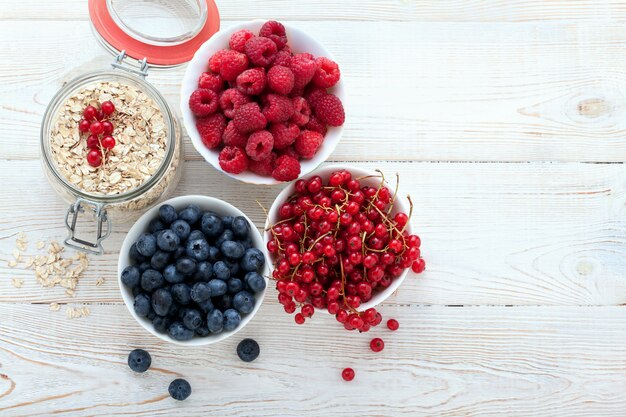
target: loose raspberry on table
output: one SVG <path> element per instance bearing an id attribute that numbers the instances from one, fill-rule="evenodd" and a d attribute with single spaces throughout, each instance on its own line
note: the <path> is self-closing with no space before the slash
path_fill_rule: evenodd
<path id="1" fill-rule="evenodd" d="M 219 73 L 223 58 L 229 51 L 228 49 L 224 49 L 217 51 L 209 60 L 209 68 L 215 73 Z"/>
<path id="2" fill-rule="evenodd" d="M 229 41 L 229 45 L 230 49 L 239 52 L 244 52 L 245 45 L 248 40 L 255 36 L 254 33 L 246 29 L 242 29 L 232 34 Z"/>
<path id="3" fill-rule="evenodd" d="M 345 114 L 343 106 L 340 99 L 336 96 L 331 94 L 328 94 L 318 99 L 314 107 L 315 114 L 320 121 L 331 126 L 341 126 L 345 120 Z"/>
<path id="4" fill-rule="evenodd" d="M 248 61 L 248 57 L 244 54 L 233 50 L 229 50 L 222 58 L 219 72 L 223 79 L 227 81 L 234 81 L 240 73 L 247 69 L 249 64 Z"/>
<path id="5" fill-rule="evenodd" d="M 262 129 L 266 126 L 267 122 L 266 118 L 261 111 L 259 105 L 254 102 L 250 103 L 244 104 L 235 109 L 233 119 L 234 125 L 240 132 L 245 133 L 251 132 Z"/>
<path id="6" fill-rule="evenodd" d="M 222 136 L 226 126 L 226 119 L 221 113 L 216 113 L 209 116 L 196 119 L 196 127 L 203 143 L 207 148 L 212 149 L 220 145 L 222 141 Z"/>
<path id="7" fill-rule="evenodd" d="M 294 74 L 295 79 L 294 84 L 294 88 L 302 88 L 308 84 L 314 76 L 317 69 L 317 65 L 310 54 L 305 54 L 301 53 L 293 56 L 290 61 L 290 68 Z"/>
<path id="8" fill-rule="evenodd" d="M 303 127 L 307 130 L 315 131 L 325 136 L 327 132 L 327 128 L 325 124 L 318 119 L 315 115 L 311 115 L 309 119 L 309 122 Z"/>
<path id="9" fill-rule="evenodd" d="M 277 152 L 279 157 L 285 155 L 286 155 L 295 159 L 298 160 L 300 159 L 300 156 L 293 146 L 289 146 Z"/>
<path id="10" fill-rule="evenodd" d="M 288 120 L 294 113 L 294 106 L 290 98 L 276 94 L 268 94 L 262 98 L 264 104 L 263 113 L 268 122 L 283 122 Z"/>
<path id="11" fill-rule="evenodd" d="M 311 113 L 311 109 L 308 102 L 302 97 L 297 97 L 292 99 L 292 103 L 294 108 L 294 113 L 289 120 L 299 126 L 303 126 L 307 124 L 309 120 Z"/>
<path id="12" fill-rule="evenodd" d="M 274 123 L 270 124 L 269 129 L 274 138 L 274 149 L 282 149 L 287 147 L 294 143 L 294 142 L 300 133 L 300 129 L 295 123 L 287 122 L 281 123 Z"/>
<path id="13" fill-rule="evenodd" d="M 288 68 L 284 66 L 279 65 L 275 65 L 267 72 L 267 83 L 270 89 L 279 94 L 286 95 L 290 93 L 293 88 L 294 84 L 294 75 L 292 71 Z"/>
<path id="14" fill-rule="evenodd" d="M 277 46 L 271 39 L 264 37 L 253 37 L 246 42 L 245 47 L 245 52 L 251 62 L 255 65 L 265 67 L 270 66 L 274 60 L 277 52 Z"/>
<path id="15" fill-rule="evenodd" d="M 242 93 L 236 88 L 230 88 L 222 93 L 219 100 L 219 104 L 225 116 L 232 119 L 234 116 L 234 111 L 242 105 L 250 102 L 251 98 L 246 95 Z"/>
<path id="16" fill-rule="evenodd" d="M 229 173 L 238 174 L 246 170 L 249 164 L 249 160 L 243 148 L 238 147 L 234 146 L 227 146 L 222 149 L 219 155 L 219 162 L 220 166 L 224 171 Z"/>
<path id="17" fill-rule="evenodd" d="M 222 139 L 225 146 L 236 146 L 240 147 L 245 148 L 248 141 L 248 135 L 240 132 L 236 129 L 232 120 L 228 122 L 228 123 L 222 135 Z"/>
<path id="18" fill-rule="evenodd" d="M 224 81 L 221 75 L 209 72 L 203 72 L 199 78 L 198 87 L 204 89 L 209 89 L 214 91 L 218 93 L 222 91 L 224 87 Z"/>
<path id="19" fill-rule="evenodd" d="M 329 88 L 335 85 L 339 81 L 340 77 L 340 71 L 338 65 L 333 61 L 327 58 L 323 57 L 318 57 L 315 61 L 317 65 L 317 68 L 312 80 L 313 84 L 323 88 Z"/>
<path id="20" fill-rule="evenodd" d="M 271 176 L 274 167 L 274 163 L 277 157 L 276 152 L 271 152 L 270 156 L 264 160 L 258 161 L 250 160 L 249 163 L 248 169 L 253 172 L 259 175 L 264 176 Z"/>
<path id="21" fill-rule="evenodd" d="M 202 117 L 207 116 L 213 113 L 217 110 L 218 104 L 218 97 L 217 93 L 209 89 L 196 89 L 191 95 L 189 99 L 189 105 L 190 109 L 195 116 Z"/>
<path id="22" fill-rule="evenodd" d="M 296 140 L 295 139 L 294 147 L 297 153 L 303 158 L 307 159 L 311 159 L 316 153 L 322 143 L 324 139 L 324 136 L 318 132 L 305 130 L 300 133 L 300 134 Z"/>
<path id="23" fill-rule="evenodd" d="M 325 88 L 322 88 L 314 85 L 310 85 L 306 90 L 304 97 L 308 102 L 313 109 L 318 99 L 328 94 Z"/>
<path id="24" fill-rule="evenodd" d="M 273 65 L 276 66 L 282 66 L 289 67 L 290 65 L 292 54 L 288 46 L 285 46 L 285 48 L 277 53 L 274 60 Z"/>
<path id="25" fill-rule="evenodd" d="M 291 181 L 297 179 L 300 174 L 301 168 L 300 163 L 297 159 L 287 155 L 284 155 L 277 158 L 275 163 L 275 167 L 271 174 L 273 178 L 279 181 Z"/>
<path id="26" fill-rule="evenodd" d="M 280 51 L 288 42 L 284 25 L 276 21 L 272 20 L 263 24 L 259 32 L 259 36 L 268 38 L 272 40 Z"/>
<path id="27" fill-rule="evenodd" d="M 269 131 L 265 130 L 261 130 L 253 133 L 249 136 L 247 144 L 245 149 L 247 154 L 252 160 L 259 161 L 263 160 L 269 157 L 273 148 L 274 140 L 272 135 Z"/>
<path id="28" fill-rule="evenodd" d="M 261 93 L 265 87 L 266 81 L 266 77 L 264 68 L 253 68 L 246 70 L 239 75 L 236 80 L 237 89 L 243 93 L 249 95 L 257 95 Z"/>

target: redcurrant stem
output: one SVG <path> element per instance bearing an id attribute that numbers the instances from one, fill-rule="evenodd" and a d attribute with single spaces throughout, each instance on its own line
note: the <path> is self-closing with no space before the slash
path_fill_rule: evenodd
<path id="1" fill-rule="evenodd" d="M 322 240 L 325 236 L 329 235 L 331 233 L 330 231 L 320 236 L 313 242 L 311 244 L 308 249 L 310 251 L 315 245 L 317 243 Z"/>
<path id="2" fill-rule="evenodd" d="M 396 184 L 393 196 L 391 201 L 390 206 L 387 213 L 388 217 L 390 215 L 394 205 L 394 203 L 396 199 L 399 188 L 399 184 L 400 178 L 398 173 L 396 173 Z"/>
<path id="3" fill-rule="evenodd" d="M 413 208 L 414 207 L 411 199 L 410 195 L 406 195 L 408 196 L 406 197 L 409 202 L 410 207 L 409 211 L 408 218 L 407 222 L 402 229 L 402 233 L 404 232 L 409 223 L 412 216 Z"/>

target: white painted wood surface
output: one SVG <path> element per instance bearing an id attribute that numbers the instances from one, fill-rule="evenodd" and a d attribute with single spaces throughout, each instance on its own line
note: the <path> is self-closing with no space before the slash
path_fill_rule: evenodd
<path id="1" fill-rule="evenodd" d="M 560 416 L 623 416 L 626 337 L 626 170 L 621 163 L 626 157 L 626 57 L 626 6 L 620 1 L 393 1 L 282 1 L 224 0 L 218 2 L 224 26 L 247 19 L 272 17 L 292 21 L 313 33 L 336 54 L 350 88 L 347 129 L 332 159 L 400 173 L 403 193 L 410 193 L 417 204 L 413 223 L 422 236 L 429 270 L 420 277 L 413 276 L 381 309 L 385 316 L 398 318 L 402 328 L 394 334 L 381 328 L 368 335 L 348 334 L 329 317 L 319 316 L 300 328 L 280 309 L 272 290 L 255 320 L 240 334 L 258 339 L 262 356 L 251 365 L 240 362 L 233 351 L 239 337 L 208 348 L 174 348 L 143 332 L 126 311 L 116 286 L 116 254 L 129 224 L 116 224 L 103 257 L 95 258 L 72 300 L 59 289 L 43 290 L 29 272 L 8 268 L 15 237 L 0 239 L 0 416 L 84 415 L 327 416 L 515 415 Z M 64 207 L 45 182 L 38 158 L 38 128 L 47 103 L 64 82 L 84 72 L 104 68 L 111 59 L 91 34 L 84 0 L 0 1 L 0 187 L 0 238 L 24 230 L 32 243 L 43 238 L 62 238 Z M 243 208 L 260 226 L 264 217 L 255 200 L 269 206 L 279 189 L 241 185 L 206 165 L 187 141 L 185 173 L 176 194 L 202 193 L 222 198 Z M 149 78 L 176 107 L 182 69 L 152 72 Z M 138 346 L 151 351 L 155 369 L 141 376 L 133 375 L 125 365 L 127 352 Z M 167 385 L 177 374 L 190 380 L 195 394 L 182 404 L 167 397 Z M 50 302 L 91 307 L 88 318 L 69 320 L 47 308 Z M 376 355 L 366 347 L 373 334 L 385 338 L 386 350 Z M 358 376 L 350 385 L 340 380 L 340 370 L 347 365 L 355 368 Z M 13 288 L 11 278 L 24 278 L 23 288 Z"/>

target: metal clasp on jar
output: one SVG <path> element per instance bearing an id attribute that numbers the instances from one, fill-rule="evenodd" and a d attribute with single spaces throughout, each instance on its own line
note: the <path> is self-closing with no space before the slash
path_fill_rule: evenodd
<path id="1" fill-rule="evenodd" d="M 126 71 L 134 74 L 144 78 L 148 75 L 148 65 L 147 58 L 138 61 L 139 65 L 139 69 L 133 68 L 123 63 L 124 60 L 127 56 L 126 51 L 122 50 L 118 55 L 116 55 L 115 60 L 111 65 L 114 69 L 118 69 Z"/>
<path id="2" fill-rule="evenodd" d="M 64 242 L 66 245 L 85 252 L 100 255 L 104 252 L 101 242 L 109 236 L 111 232 L 111 223 L 108 217 L 103 203 L 95 203 L 79 198 L 76 202 L 69 207 L 66 214 L 65 221 L 66 227 L 68 231 L 68 235 Z M 79 213 L 84 212 L 84 206 L 88 206 L 90 210 L 94 213 L 97 226 L 96 241 L 92 242 L 85 240 L 76 237 L 76 229 Z"/>

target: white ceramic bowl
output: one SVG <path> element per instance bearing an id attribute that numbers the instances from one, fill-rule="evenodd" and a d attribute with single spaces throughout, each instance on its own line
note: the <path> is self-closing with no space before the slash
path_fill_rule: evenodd
<path id="1" fill-rule="evenodd" d="M 195 117 L 190 110 L 188 104 L 190 95 L 197 89 L 198 79 L 202 73 L 208 70 L 208 59 L 220 49 L 228 48 L 229 39 L 234 32 L 243 29 L 248 29 L 256 34 L 266 20 L 255 20 L 229 27 L 216 33 L 199 48 L 188 65 L 182 82 L 180 107 L 185 128 L 196 150 L 215 168 L 240 181 L 253 184 L 272 185 L 281 183 L 273 178 L 258 175 L 250 171 L 246 171 L 240 174 L 231 174 L 223 171 L 220 167 L 218 157 L 220 152 L 206 148 L 202 142 L 195 126 Z M 323 56 L 336 61 L 332 54 L 319 42 L 309 34 L 289 24 L 284 24 L 291 49 L 294 53 L 303 52 L 309 52 L 316 57 Z M 301 176 L 306 176 L 328 158 L 337 146 L 343 131 L 343 126 L 338 127 L 329 127 L 324 141 L 315 156 L 309 160 L 301 159 Z M 342 79 L 329 91 L 339 97 L 346 109 L 346 96 L 342 72 Z"/>
<path id="2" fill-rule="evenodd" d="M 359 167 L 346 165 L 325 165 L 319 168 L 303 179 L 307 179 L 315 175 L 319 175 L 323 181 L 327 180 L 333 172 L 344 169 L 349 171 L 354 178 L 366 176 L 376 176 L 373 178 L 368 178 L 360 180 L 361 185 L 376 186 L 380 183 L 380 174 L 374 171 L 364 169 Z M 279 221 L 278 211 L 281 205 L 286 201 L 289 196 L 295 194 L 295 182 L 288 185 L 276 198 L 270 209 L 267 221 L 265 226 L 264 239 L 266 247 L 271 237 L 271 232 L 267 231 L 271 225 Z M 393 280 L 390 286 L 382 291 L 373 293 L 372 297 L 369 301 L 362 304 L 358 309 L 360 312 L 373 307 L 383 302 L 398 289 L 405 279 L 408 273 L 409 269 L 405 269 L 402 274 Z M 405 199 L 401 197 L 401 193 L 397 194 L 392 213 L 403 212 L 408 214 L 409 207 Z M 272 254 L 268 254 L 268 263 L 273 265 L 274 258 Z M 409 222 L 406 229 L 410 235 L 412 232 L 412 227 Z M 394 178 L 391 173 L 384 173 L 388 180 Z"/>
<path id="3" fill-rule="evenodd" d="M 130 248 L 140 235 L 148 230 L 149 222 L 158 216 L 159 207 L 163 204 L 169 204 L 179 210 L 191 204 L 197 204 L 203 211 L 210 210 L 220 215 L 243 216 L 250 223 L 253 245 L 262 251 L 266 258 L 266 263 L 261 275 L 265 277 L 269 276 L 269 270 L 267 253 L 261 235 L 250 219 L 241 211 L 227 202 L 207 196 L 191 195 L 178 197 L 168 200 L 154 207 L 141 216 L 131 228 L 123 242 L 120 252 L 118 263 L 118 284 L 125 304 L 130 313 L 141 326 L 152 334 L 163 340 L 180 345 L 198 346 L 212 344 L 228 338 L 246 326 L 258 311 L 265 296 L 266 290 L 255 294 L 256 302 L 253 311 L 242 317 L 242 321 L 236 329 L 229 331 L 224 331 L 216 335 L 209 335 L 205 337 L 195 337 L 188 341 L 178 341 L 165 334 L 157 332 L 150 321 L 143 317 L 138 316 L 134 310 L 134 298 L 131 290 L 121 282 L 121 275 L 123 270 L 132 263 L 129 254 Z"/>

